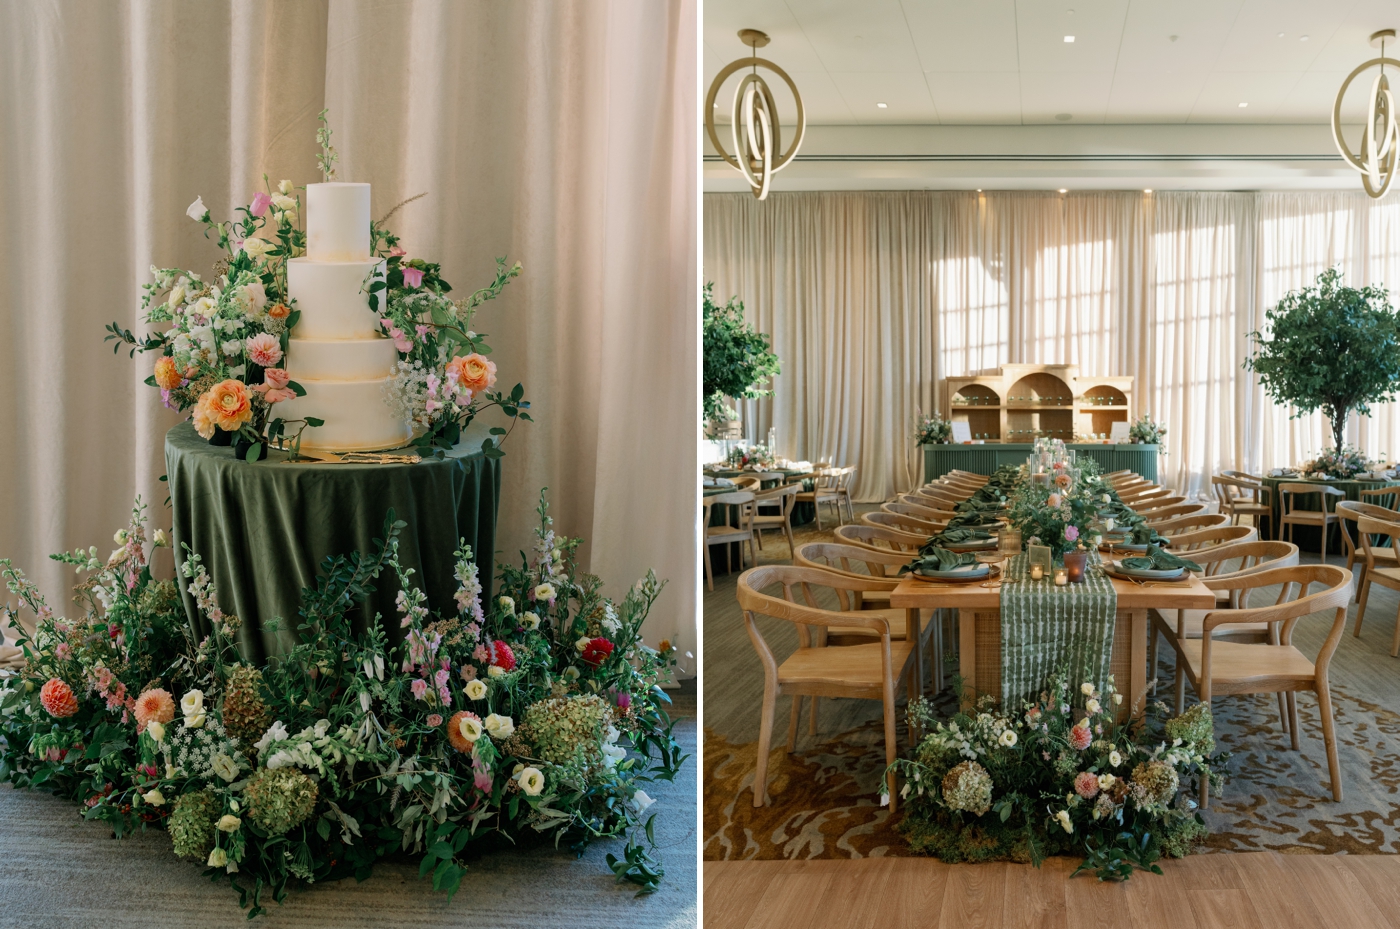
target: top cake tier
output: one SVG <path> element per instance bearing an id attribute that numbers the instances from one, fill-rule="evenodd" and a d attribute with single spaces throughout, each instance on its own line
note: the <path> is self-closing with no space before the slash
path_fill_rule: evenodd
<path id="1" fill-rule="evenodd" d="M 313 261 L 335 262 L 364 261 L 370 257 L 371 193 L 369 184 L 355 183 L 327 182 L 307 185 L 306 225 L 307 237 L 306 257 Z"/>

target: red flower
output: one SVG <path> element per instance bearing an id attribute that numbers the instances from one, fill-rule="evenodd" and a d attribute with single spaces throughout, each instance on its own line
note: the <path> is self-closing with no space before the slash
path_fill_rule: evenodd
<path id="1" fill-rule="evenodd" d="M 614 644 L 604 637 L 598 637 L 592 639 L 582 653 L 581 657 L 584 662 L 595 667 L 599 666 L 614 650 Z"/>
<path id="2" fill-rule="evenodd" d="M 508 644 L 502 641 L 494 641 L 492 645 L 493 656 L 491 664 L 499 667 L 508 673 L 516 668 L 516 660 L 512 650 Z"/>
<path id="3" fill-rule="evenodd" d="M 62 680 L 58 678 L 52 678 L 43 685 L 40 692 L 40 701 L 45 710 L 58 719 L 73 716 L 78 712 L 79 706 L 71 688 Z"/>

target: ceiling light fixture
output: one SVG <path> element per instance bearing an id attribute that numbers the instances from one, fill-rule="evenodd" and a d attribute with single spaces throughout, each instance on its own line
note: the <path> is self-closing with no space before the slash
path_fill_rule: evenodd
<path id="1" fill-rule="evenodd" d="M 1249 106 L 1248 102 L 1240 102 L 1238 105 L 1239 108 L 1245 108 Z"/>
<path id="2" fill-rule="evenodd" d="M 1150 194 L 1154 191 L 1150 188 L 1147 188 L 1142 191 L 1146 194 Z"/>
<path id="3" fill-rule="evenodd" d="M 881 102 L 877 102 L 876 106 L 881 109 L 885 109 L 888 107 L 887 103 Z"/>
<path id="4" fill-rule="evenodd" d="M 770 43 L 770 37 L 759 30 L 743 29 L 737 33 L 742 42 L 752 48 L 752 57 L 735 60 L 720 71 L 710 86 L 706 101 L 706 129 L 711 142 L 724 161 L 742 173 L 757 200 L 767 199 L 773 174 L 790 163 L 800 147 L 805 133 L 805 111 L 801 96 L 791 77 L 775 63 L 758 57 L 757 49 Z M 770 70 L 786 82 L 796 103 L 797 119 L 792 143 L 785 153 L 781 148 L 779 119 L 775 100 L 766 82 L 758 73 L 759 66 Z M 731 131 L 734 155 L 727 153 L 721 143 L 714 122 L 715 99 L 721 86 L 730 75 L 746 67 L 752 67 L 752 73 L 745 75 L 736 88 L 732 110 Z"/>
<path id="5" fill-rule="evenodd" d="M 1075 43 L 1075 35 L 1065 35 L 1063 39 L 1064 43 Z"/>
<path id="6" fill-rule="evenodd" d="M 1380 56 L 1364 62 L 1349 74 L 1339 89 L 1333 108 L 1331 122 L 1334 141 L 1342 157 L 1362 175 L 1363 188 L 1370 197 L 1379 199 L 1385 196 L 1395 175 L 1397 167 L 1397 151 L 1400 147 L 1400 124 L 1397 120 L 1396 104 L 1385 70 L 1386 64 L 1400 69 L 1400 60 L 1385 57 L 1385 43 L 1396 39 L 1396 29 L 1378 30 L 1370 36 L 1371 45 L 1380 48 Z M 1378 66 L 1379 72 L 1372 84 L 1368 99 L 1366 118 L 1359 151 L 1353 155 L 1343 136 L 1341 125 L 1341 109 L 1344 96 L 1351 83 L 1363 72 Z"/>
<path id="7" fill-rule="evenodd" d="M 1307 42 L 1309 40 L 1309 36 L 1307 35 L 1301 35 L 1299 39 L 1299 41 L 1303 42 Z"/>
<path id="8" fill-rule="evenodd" d="M 1067 193 L 1067 189 L 1063 188 L 1062 188 L 1057 191 L 1061 194 L 1063 194 Z"/>

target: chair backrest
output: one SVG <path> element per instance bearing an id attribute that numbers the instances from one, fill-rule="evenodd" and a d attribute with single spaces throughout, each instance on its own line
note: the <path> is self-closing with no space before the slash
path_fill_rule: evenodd
<path id="1" fill-rule="evenodd" d="M 1266 623 L 1279 626 L 1279 644 L 1290 645 L 1293 628 L 1300 619 L 1311 614 L 1333 611 L 1332 626 L 1315 662 L 1315 671 L 1320 680 L 1326 681 L 1327 667 L 1341 637 L 1352 592 L 1351 587 L 1352 573 L 1344 568 L 1328 565 L 1296 565 L 1289 567 L 1266 567 L 1262 570 L 1241 572 L 1203 579 L 1205 586 L 1217 591 L 1230 591 L 1232 604 L 1238 604 L 1238 608 L 1209 611 L 1203 620 L 1202 663 L 1203 676 L 1209 676 L 1212 633 L 1216 627 L 1239 623 Z M 1253 591 L 1280 585 L 1281 590 L 1274 604 L 1260 607 L 1249 607 L 1249 596 Z M 1310 593 L 1312 586 L 1321 584 L 1324 589 L 1315 594 Z M 1295 586 L 1300 596 L 1289 600 L 1289 594 Z"/>
<path id="2" fill-rule="evenodd" d="M 945 503 L 919 494 L 899 494 L 894 502 L 919 507 L 936 514 L 936 518 L 951 518 L 957 514 L 954 505 Z"/>
<path id="3" fill-rule="evenodd" d="M 819 642 L 824 639 L 825 627 L 833 625 L 866 627 L 879 637 L 884 646 L 884 670 L 888 677 L 890 670 L 890 629 L 888 620 L 878 612 L 829 610 L 818 606 L 812 587 L 824 588 L 851 593 L 885 589 L 887 581 L 875 578 L 853 576 L 811 567 L 767 565 L 751 568 L 740 575 L 737 584 L 737 597 L 745 619 L 746 628 L 769 678 L 776 679 L 778 663 L 754 621 L 754 615 L 762 615 L 796 624 L 800 646 L 804 648 L 812 647 L 811 626 L 819 627 Z M 762 592 L 779 583 L 783 589 L 783 597 L 775 597 Z M 805 603 L 798 603 L 796 596 L 799 590 Z"/>
<path id="4" fill-rule="evenodd" d="M 1144 516 L 1149 526 L 1155 526 L 1172 519 L 1204 513 L 1208 510 L 1208 506 L 1200 503 L 1193 504 L 1180 504 L 1152 510 L 1138 511 L 1140 515 Z"/>
<path id="5" fill-rule="evenodd" d="M 951 516 L 925 507 L 900 503 L 893 503 L 887 502 L 880 505 L 880 511 L 892 514 L 907 516 L 937 524 L 945 524 Z"/>
<path id="6" fill-rule="evenodd" d="M 1254 475 L 1244 471 L 1236 470 L 1226 470 L 1221 472 L 1222 476 L 1234 480 L 1256 484 L 1262 483 L 1262 476 Z"/>
<path id="7" fill-rule="evenodd" d="M 1191 552 L 1205 550 L 1215 546 L 1256 540 L 1258 536 L 1256 528 L 1250 526 L 1221 525 L 1214 527 L 1179 533 L 1171 537 L 1171 551 L 1176 552 Z"/>
<path id="8" fill-rule="evenodd" d="M 1327 512 L 1327 500 L 1329 496 L 1345 497 L 1344 492 L 1337 488 L 1322 484 L 1292 483 L 1280 483 L 1278 487 L 1282 514 L 1280 519 L 1285 519 L 1296 512 L 1315 512 L 1317 511 L 1294 510 L 1295 495 L 1321 494 L 1323 512 Z"/>
<path id="9" fill-rule="evenodd" d="M 732 483 L 738 488 L 746 490 L 757 491 L 761 486 L 761 480 L 757 475 L 751 474 L 736 477 L 732 479 Z"/>
<path id="10" fill-rule="evenodd" d="M 926 538 L 946 529 L 945 524 L 920 519 L 906 515 L 880 511 L 860 514 L 859 518 L 862 523 L 868 525 L 893 529 L 900 531 L 917 534 L 922 533 Z"/>
<path id="11" fill-rule="evenodd" d="M 985 483 L 989 480 L 989 476 L 975 472 L 972 472 L 959 469 L 954 469 L 948 473 L 955 475 L 974 481 Z"/>
<path id="12" fill-rule="evenodd" d="M 1224 514 L 1216 514 L 1202 513 L 1170 519 L 1160 523 L 1154 524 L 1150 527 L 1163 536 L 1171 536 L 1184 533 L 1189 530 L 1208 528 L 1227 524 L 1231 520 Z"/>
<path id="13" fill-rule="evenodd" d="M 916 489 L 912 495 L 928 498 L 932 501 L 945 504 L 950 507 L 968 498 L 971 494 L 958 493 L 945 485 L 931 484 Z"/>
<path id="14" fill-rule="evenodd" d="M 1400 514 L 1394 514 L 1395 520 L 1382 520 L 1369 515 L 1360 515 L 1356 522 L 1361 552 L 1369 569 L 1374 566 L 1373 546 L 1371 542 L 1371 536 L 1386 536 L 1390 538 L 1392 546 L 1400 544 Z M 1398 547 L 1395 551 L 1400 552 Z"/>
<path id="15" fill-rule="evenodd" d="M 883 590 L 893 590 L 901 580 L 888 569 L 898 569 L 910 561 L 909 554 L 875 550 L 865 547 L 823 542 L 813 542 L 799 546 L 794 555 L 794 564 L 798 566 L 825 569 L 844 574 L 878 579 L 884 583 Z M 847 608 L 844 591 L 838 591 L 843 610 Z"/>
<path id="16" fill-rule="evenodd" d="M 1150 497 L 1142 510 L 1139 511 L 1141 515 L 1155 515 L 1157 510 L 1179 505 L 1188 504 L 1188 499 L 1185 495 L 1173 494 L 1173 495 Z"/>
<path id="17" fill-rule="evenodd" d="M 844 495 L 849 495 L 856 471 L 856 466 L 848 466 L 838 470 L 837 481 L 837 490 Z"/>
<path id="18" fill-rule="evenodd" d="M 885 527 L 862 524 L 845 524 L 838 527 L 834 532 L 838 542 L 860 547 L 866 547 L 882 551 L 892 551 L 904 553 L 915 553 L 927 540 L 927 536 L 920 534 L 913 534 Z"/>
<path id="19" fill-rule="evenodd" d="M 789 518 L 797 499 L 797 495 L 801 490 L 801 484 L 786 484 L 755 494 L 755 506 L 778 505 L 781 509 L 781 514 L 784 519 Z"/>
<path id="20" fill-rule="evenodd" d="M 1192 554 L 1192 560 L 1203 565 L 1205 577 L 1228 577 L 1248 572 L 1281 567 L 1292 567 L 1299 563 L 1299 549 L 1294 543 L 1279 541 L 1248 541 L 1220 545 Z M 1232 567 L 1232 563 L 1237 561 L 1239 566 Z"/>
<path id="21" fill-rule="evenodd" d="M 1361 489 L 1358 494 L 1362 502 L 1392 510 L 1396 510 L 1400 504 L 1400 487 L 1385 487 Z"/>

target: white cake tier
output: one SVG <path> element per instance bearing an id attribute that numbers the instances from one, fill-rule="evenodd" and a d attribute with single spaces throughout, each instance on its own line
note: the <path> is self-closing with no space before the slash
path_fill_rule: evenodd
<path id="1" fill-rule="evenodd" d="M 339 452 L 352 451 L 373 451 L 403 446 L 412 438 L 410 425 L 392 415 L 384 397 L 384 387 L 388 377 L 346 381 L 298 379 L 298 383 L 306 390 L 306 396 L 281 402 L 274 409 L 274 415 L 290 420 L 312 417 L 324 420 L 324 426 L 307 428 L 302 434 L 301 445 L 303 449 Z"/>
<path id="2" fill-rule="evenodd" d="M 286 368 L 291 378 L 299 382 L 305 379 L 320 381 L 354 381 L 386 377 L 397 359 L 397 351 L 392 340 L 382 337 L 371 337 L 362 339 L 340 340 L 315 340 L 295 338 L 290 339 Z"/>
<path id="3" fill-rule="evenodd" d="M 329 182 L 308 185 L 306 208 L 307 257 L 316 261 L 361 261 L 370 258 L 371 193 L 369 184 Z"/>
<path id="4" fill-rule="evenodd" d="M 368 289 L 371 282 L 384 276 L 384 263 L 379 259 L 339 262 L 326 262 L 304 258 L 294 258 L 287 262 L 288 292 L 301 316 L 293 332 L 297 338 L 316 340 L 356 339 L 367 338 L 381 333 L 376 314 L 370 307 Z"/>

